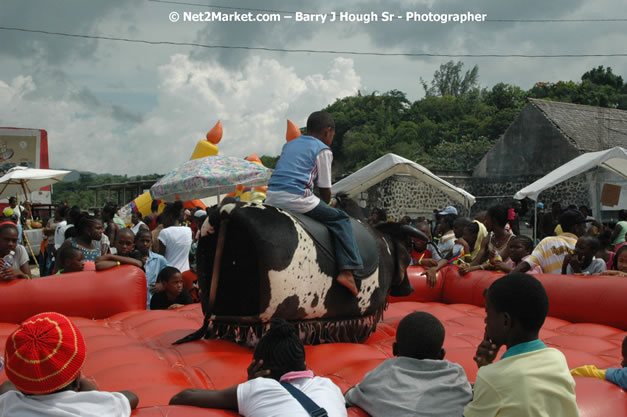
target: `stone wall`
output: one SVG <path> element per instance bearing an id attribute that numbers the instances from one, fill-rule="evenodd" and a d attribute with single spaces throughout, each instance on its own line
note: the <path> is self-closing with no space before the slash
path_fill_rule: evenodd
<path id="1" fill-rule="evenodd" d="M 468 215 L 461 206 L 443 192 L 412 177 L 406 176 L 393 176 L 374 186 L 368 190 L 365 203 L 368 210 L 377 207 L 386 209 L 389 219 L 397 221 L 404 215 L 408 215 L 413 218 L 420 216 L 431 218 L 434 209 L 441 209 L 449 205 L 455 206 L 461 214 Z M 476 203 L 471 209 L 471 216 L 494 205 L 501 203 L 508 204 L 513 201 L 513 195 L 527 185 L 538 179 L 538 177 L 519 177 L 509 181 L 501 179 L 478 178 L 467 175 L 443 176 L 441 177 L 456 186 L 464 189 L 476 197 Z M 540 194 L 539 200 L 549 209 L 552 202 L 559 201 L 564 208 L 570 204 L 591 206 L 591 178 L 584 173 L 549 189 Z M 530 205 L 529 209 L 534 208 Z"/>
<path id="2" fill-rule="evenodd" d="M 421 182 L 413 177 L 396 175 L 388 178 L 382 182 L 370 188 L 367 193 L 366 206 L 369 210 L 375 207 L 384 208 L 387 212 L 388 218 L 394 221 L 398 221 L 402 216 L 407 215 L 413 218 L 421 216 L 431 219 L 433 210 L 442 208 L 447 205 L 451 205 L 451 199 L 439 189 Z"/>

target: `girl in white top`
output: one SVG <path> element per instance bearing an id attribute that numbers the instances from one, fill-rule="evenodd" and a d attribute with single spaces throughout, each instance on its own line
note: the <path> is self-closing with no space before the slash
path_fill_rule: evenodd
<path id="1" fill-rule="evenodd" d="M 273 319 L 271 327 L 258 343 L 253 356 L 253 361 L 248 368 L 248 381 L 223 390 L 188 389 L 176 394 L 170 401 L 170 405 L 189 405 L 198 407 L 227 409 L 235 411 L 245 417 L 308 417 L 309 413 L 304 408 L 281 383 L 288 383 L 300 390 L 321 408 L 325 409 L 329 417 L 347 417 L 347 412 L 344 398 L 340 389 L 328 378 L 315 376 L 312 371 L 306 369 L 305 356 L 305 349 L 296 329 L 293 325 L 283 320 Z"/>
<path id="2" fill-rule="evenodd" d="M 177 201 L 167 205 L 163 213 L 163 220 L 164 228 L 159 234 L 159 253 L 165 257 L 169 265 L 174 267 L 183 272 L 189 270 L 189 254 L 192 242 L 192 232 L 190 228 L 185 226 L 180 225 L 183 207 L 181 201 Z"/>

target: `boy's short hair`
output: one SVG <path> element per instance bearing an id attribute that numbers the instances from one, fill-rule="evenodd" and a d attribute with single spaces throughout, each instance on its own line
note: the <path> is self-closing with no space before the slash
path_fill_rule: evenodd
<path id="1" fill-rule="evenodd" d="M 68 245 L 61 249 L 58 253 L 59 260 L 59 264 L 62 269 L 65 265 L 65 262 L 70 259 L 74 259 L 75 257 L 80 256 L 81 252 L 78 248 Z"/>
<path id="2" fill-rule="evenodd" d="M 461 227 L 463 228 L 468 226 L 473 223 L 472 222 L 470 219 L 462 216 L 460 216 L 456 218 L 453 223 L 453 228 Z"/>
<path id="3" fill-rule="evenodd" d="M 131 229 L 129 228 L 123 228 L 118 231 L 118 239 L 119 241 L 119 236 L 125 234 L 129 235 L 133 240 L 134 242 L 135 236 L 135 235 Z M 117 240 L 116 243 L 117 245 Z"/>
<path id="4" fill-rule="evenodd" d="M 449 229 L 453 229 L 454 228 L 454 224 L 458 217 L 458 215 L 454 214 L 447 214 L 440 217 L 440 223 L 443 223 L 447 225 Z"/>
<path id="5" fill-rule="evenodd" d="M 175 267 L 169 266 L 165 266 L 159 273 L 157 277 L 157 281 L 163 283 L 167 283 L 171 276 L 175 275 L 176 273 L 180 273 L 180 271 Z"/>
<path id="6" fill-rule="evenodd" d="M 136 234 L 135 235 L 135 242 L 136 242 L 140 239 L 142 235 L 149 235 L 149 236 L 152 241 L 152 234 L 149 229 L 144 228 L 140 228 Z"/>
<path id="7" fill-rule="evenodd" d="M 543 324 L 548 313 L 549 307 L 549 303 L 548 296 L 542 284 L 534 277 L 530 275 L 522 273 L 511 273 L 494 281 L 488 289 L 486 297 L 489 299 L 490 303 L 496 312 L 507 312 L 510 316 L 518 321 L 523 329 L 529 331 L 539 331 Z"/>
<path id="8" fill-rule="evenodd" d="M 10 382 L 20 391 L 26 394 L 49 394 L 60 390 L 77 379 L 85 361 L 86 351 L 84 340 L 79 330 L 70 319 L 60 313 L 48 312 L 38 314 L 26 320 L 7 338 L 5 352 L 5 371 Z"/>
<path id="9" fill-rule="evenodd" d="M 397 355 L 402 356 L 411 357 L 417 359 L 440 359 L 439 354 L 442 348 L 445 336 L 445 329 L 441 322 L 434 316 L 426 312 L 414 312 L 404 317 L 399 324 L 396 333 L 396 341 Z"/>
<path id="10" fill-rule="evenodd" d="M 479 230 L 479 224 L 476 222 L 474 221 L 464 226 L 464 229 L 466 229 L 470 232 L 474 234 L 478 234 Z"/>
<path id="11" fill-rule="evenodd" d="M 293 325 L 286 321 L 279 319 L 273 319 L 271 323 L 271 327 L 259 342 L 254 352 L 254 359 L 259 360 L 263 360 L 263 368 L 269 370 L 272 377 L 278 380 L 283 374 L 293 371 L 300 371 L 305 370 L 305 350 L 304 345 L 300 338 L 297 330 Z"/>
<path id="12" fill-rule="evenodd" d="M 335 123 L 332 117 L 329 113 L 322 111 L 312 112 L 307 121 L 307 133 L 314 133 L 312 134 L 321 133 L 325 129 L 329 127 L 335 129 Z"/>
<path id="13" fill-rule="evenodd" d="M 600 249 L 601 245 L 600 240 L 593 236 L 581 236 L 583 237 L 579 237 L 578 241 L 588 241 L 591 248 L 594 253 L 595 253 Z"/>

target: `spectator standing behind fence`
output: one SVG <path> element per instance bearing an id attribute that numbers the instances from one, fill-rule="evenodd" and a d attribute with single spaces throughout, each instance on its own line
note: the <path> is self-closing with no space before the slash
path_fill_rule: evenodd
<path id="1" fill-rule="evenodd" d="M 626 241 L 627 227 L 627 210 L 619 210 L 618 217 L 619 221 L 615 224 L 614 230 L 612 234 L 611 239 L 615 247 L 622 244 Z"/>
<path id="2" fill-rule="evenodd" d="M 167 205 L 162 215 L 162 219 L 164 227 L 158 235 L 159 245 L 159 253 L 165 257 L 169 265 L 177 268 L 180 272 L 184 272 L 190 269 L 189 262 L 189 255 L 192 242 L 192 233 L 190 228 L 179 224 L 182 219 L 183 204 L 179 200 Z"/>

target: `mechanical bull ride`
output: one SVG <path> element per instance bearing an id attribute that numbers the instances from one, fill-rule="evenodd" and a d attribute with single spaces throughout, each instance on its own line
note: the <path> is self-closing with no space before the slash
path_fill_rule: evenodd
<path id="1" fill-rule="evenodd" d="M 356 203 L 348 198 L 339 198 L 338 207 L 350 214 L 353 230 L 365 268 L 353 272 L 359 292 L 357 298 L 335 280 L 339 272 L 335 260 L 331 236 L 326 227 L 311 218 L 259 203 L 231 203 L 215 207 L 202 228 L 197 253 L 198 280 L 201 291 L 201 302 L 205 318 L 202 328 L 177 342 L 181 343 L 205 337 L 223 338 L 254 346 L 263 334 L 271 318 L 282 318 L 298 324 L 302 339 L 308 344 L 339 342 L 363 342 L 375 329 L 387 304 L 388 293 L 397 296 L 407 295 L 413 291 L 405 273 L 411 258 L 404 243 L 409 235 L 422 234 L 412 227 L 390 223 L 376 229 L 369 226 Z"/>

